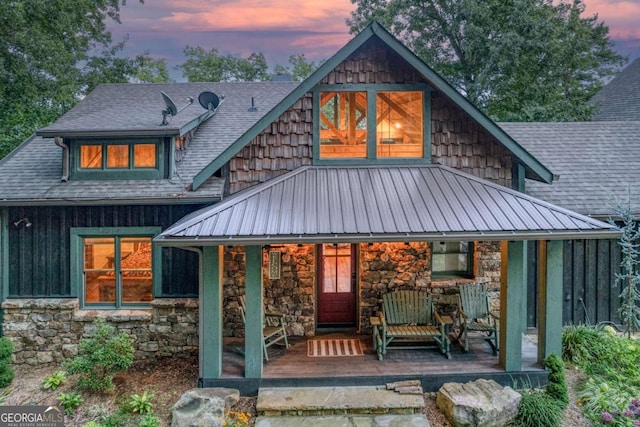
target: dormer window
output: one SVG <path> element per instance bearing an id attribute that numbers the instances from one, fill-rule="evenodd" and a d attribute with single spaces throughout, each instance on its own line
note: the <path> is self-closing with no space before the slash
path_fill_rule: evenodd
<path id="1" fill-rule="evenodd" d="M 430 155 L 429 144 L 429 119 L 428 115 L 429 87 L 425 85 L 359 85 L 323 85 L 316 89 L 317 145 L 315 152 L 316 163 L 343 163 L 368 162 L 393 163 L 428 159 Z"/>
<path id="2" fill-rule="evenodd" d="M 143 139 L 115 140 L 78 140 L 72 142 L 73 150 L 76 161 L 72 177 L 82 179 L 155 179 L 163 177 L 163 145 L 160 139 Z"/>

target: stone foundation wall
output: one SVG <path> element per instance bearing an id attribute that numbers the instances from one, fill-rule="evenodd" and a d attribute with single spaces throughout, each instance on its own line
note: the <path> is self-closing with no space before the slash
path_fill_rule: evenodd
<path id="1" fill-rule="evenodd" d="M 101 317 L 118 330 L 131 335 L 134 339 L 135 360 L 153 360 L 165 357 L 185 357 L 198 354 L 198 299 L 159 299 L 151 301 L 151 308 L 143 310 L 78 310 L 78 299 L 13 299 L 5 301 L 2 305 L 4 312 L 3 332 L 14 344 L 13 360 L 15 364 L 39 365 L 60 362 L 76 355 L 78 344 L 84 333 L 91 331 L 93 319 Z"/>

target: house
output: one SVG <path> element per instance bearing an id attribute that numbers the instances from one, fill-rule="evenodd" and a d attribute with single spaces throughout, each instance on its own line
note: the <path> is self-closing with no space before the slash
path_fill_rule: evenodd
<path id="1" fill-rule="evenodd" d="M 539 360 L 560 349 L 563 242 L 572 239 L 612 239 L 620 235 L 611 225 L 523 194 L 525 179 L 551 184 L 553 173 L 500 127 L 490 120 L 375 21 L 301 83 L 202 83 L 101 86 L 54 124 L 41 129 L 0 163 L 0 185 L 2 270 L 3 332 L 15 342 L 15 362 L 33 364 L 57 361 L 74 353 L 80 335 L 94 317 L 101 316 L 134 336 L 138 359 L 199 354 L 199 386 L 229 385 L 223 374 L 223 335 L 245 334 L 243 380 L 258 386 L 263 380 L 262 310 L 249 308 L 243 329 L 236 296 L 245 294 L 247 307 L 274 307 L 284 312 L 290 334 L 309 336 L 337 326 L 366 334 L 371 331 L 370 315 L 379 310 L 382 294 L 397 289 L 422 289 L 438 297 L 454 293 L 459 283 L 485 283 L 493 291 L 500 314 L 500 351 L 495 363 L 512 378 L 522 370 L 521 333 L 525 323 L 527 241 L 538 241 L 541 273 L 537 282 Z M 354 380 L 329 374 L 332 384 Z"/>
<path id="2" fill-rule="evenodd" d="M 599 107 L 592 122 L 556 123 L 499 123 L 501 127 L 529 152 L 545 164 L 557 177 L 551 186 L 532 180 L 526 182 L 526 193 L 535 197 L 602 221 L 616 218 L 616 208 L 628 204 L 634 217 L 640 215 L 640 192 L 636 184 L 640 179 L 640 157 L 635 147 L 640 147 L 640 59 L 636 59 L 607 84 L 590 100 Z M 606 240 L 573 239 L 565 241 L 564 256 L 565 272 L 563 276 L 563 323 L 570 324 L 608 322 L 620 323 L 619 312 L 621 287 L 616 285 L 615 274 L 621 272 L 621 249 L 617 239 Z M 530 274 L 530 292 L 528 316 L 528 326 L 535 326 L 535 274 Z M 530 273 L 535 271 L 536 257 L 530 257 Z M 535 245 L 530 242 L 530 250 L 535 251 Z"/>

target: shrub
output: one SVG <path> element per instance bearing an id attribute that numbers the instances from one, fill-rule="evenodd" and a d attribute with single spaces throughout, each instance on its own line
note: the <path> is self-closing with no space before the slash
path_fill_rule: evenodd
<path id="1" fill-rule="evenodd" d="M 140 427 L 159 427 L 160 423 L 160 422 L 159 418 L 150 414 L 146 414 L 141 420 L 139 424 L 137 425 Z"/>
<path id="2" fill-rule="evenodd" d="M 93 420 L 91 420 L 83 425 L 83 427 L 103 427 L 99 423 Z"/>
<path id="3" fill-rule="evenodd" d="M 66 373 L 67 372 L 59 370 L 44 379 L 42 385 L 43 389 L 48 390 L 54 391 L 67 380 Z"/>
<path id="4" fill-rule="evenodd" d="M 144 391 L 142 395 L 137 394 L 133 394 L 130 399 L 128 403 L 128 407 L 133 413 L 137 413 L 142 415 L 147 414 L 151 414 L 153 410 L 153 404 L 150 402 L 154 395 L 145 391 Z"/>
<path id="5" fill-rule="evenodd" d="M 134 356 L 132 338 L 124 333 L 115 334 L 115 328 L 105 323 L 104 319 L 97 318 L 94 322 L 95 330 L 90 337 L 81 339 L 78 349 L 78 355 L 64 366 L 69 374 L 79 374 L 77 386 L 99 392 L 107 391 L 113 389 L 113 375 L 118 372 L 126 370 L 132 365 Z"/>
<path id="6" fill-rule="evenodd" d="M 64 408 L 67 415 L 71 415 L 75 409 L 83 403 L 83 399 L 80 394 L 76 393 L 61 393 L 58 399 L 60 405 Z"/>
<path id="7" fill-rule="evenodd" d="M 528 390 L 522 392 L 522 396 L 516 422 L 523 427 L 554 427 L 562 425 L 563 417 L 563 406 L 554 398 L 543 392 Z"/>
<path id="8" fill-rule="evenodd" d="M 576 326 L 568 326 L 563 329 L 562 338 L 562 359 L 570 361 L 580 366 L 590 363 L 600 358 L 600 356 L 607 352 L 605 338 L 606 334 L 601 331 L 586 325 L 580 325 Z"/>
<path id="9" fill-rule="evenodd" d="M 0 388 L 7 387 L 12 383 L 14 376 L 14 371 L 12 366 L 12 362 L 13 344 L 10 339 L 6 337 L 2 337 L 0 340 Z"/>
<path id="10" fill-rule="evenodd" d="M 549 396 L 556 399 L 561 403 L 563 408 L 567 405 L 569 401 L 565 373 L 565 366 L 561 358 L 556 354 L 551 354 L 545 359 L 544 363 L 545 367 L 551 371 L 548 376 L 549 382 L 546 388 L 546 391 Z"/>

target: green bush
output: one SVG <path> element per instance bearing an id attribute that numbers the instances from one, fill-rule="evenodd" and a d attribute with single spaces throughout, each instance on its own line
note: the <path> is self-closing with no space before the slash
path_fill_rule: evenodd
<path id="1" fill-rule="evenodd" d="M 13 344 L 9 338 L 3 336 L 0 340 L 0 388 L 8 387 L 12 383 L 14 376 L 14 371 L 12 366 L 12 362 Z"/>
<path id="2" fill-rule="evenodd" d="M 562 338 L 562 359 L 570 361 L 580 366 L 593 362 L 608 352 L 605 339 L 607 334 L 601 331 L 586 325 L 581 325 L 577 326 L 568 326 L 563 329 Z"/>
<path id="3" fill-rule="evenodd" d="M 530 390 L 521 392 L 522 396 L 518 413 L 516 420 L 517 424 L 523 427 L 556 427 L 562 425 L 563 417 L 563 406 L 554 398 L 543 392 Z"/>
<path id="4" fill-rule="evenodd" d="M 138 427 L 159 427 L 160 423 L 160 422 L 159 418 L 150 414 L 146 414 L 142 419 L 138 425 Z"/>
<path id="5" fill-rule="evenodd" d="M 544 361 L 544 366 L 550 370 L 550 372 L 548 376 L 549 382 L 546 388 L 546 391 L 549 396 L 556 399 L 562 404 L 563 408 L 569 403 L 568 392 L 565 373 L 565 366 L 561 358 L 556 354 L 550 354 Z"/>
<path id="6" fill-rule="evenodd" d="M 95 330 L 90 337 L 81 339 L 78 350 L 78 355 L 64 366 L 69 374 L 79 374 L 77 383 L 79 387 L 99 392 L 107 391 L 113 389 L 113 375 L 118 372 L 127 370 L 133 363 L 134 354 L 132 338 L 124 333 L 115 334 L 115 328 L 105 323 L 104 319 L 97 318 L 94 322 Z"/>
<path id="7" fill-rule="evenodd" d="M 59 370 L 44 379 L 42 385 L 43 389 L 48 390 L 54 391 L 67 380 L 65 371 L 61 371 Z"/>
<path id="8" fill-rule="evenodd" d="M 130 399 L 128 403 L 128 408 L 130 408 L 131 412 L 140 414 L 142 415 L 147 414 L 151 414 L 153 410 L 153 404 L 150 402 L 154 395 L 145 391 L 144 391 L 142 395 L 136 394 L 131 395 Z"/>
<path id="9" fill-rule="evenodd" d="M 80 394 L 76 393 L 61 393 L 58 399 L 60 405 L 64 408 L 67 415 L 71 415 L 75 409 L 83 403 L 83 399 Z"/>

